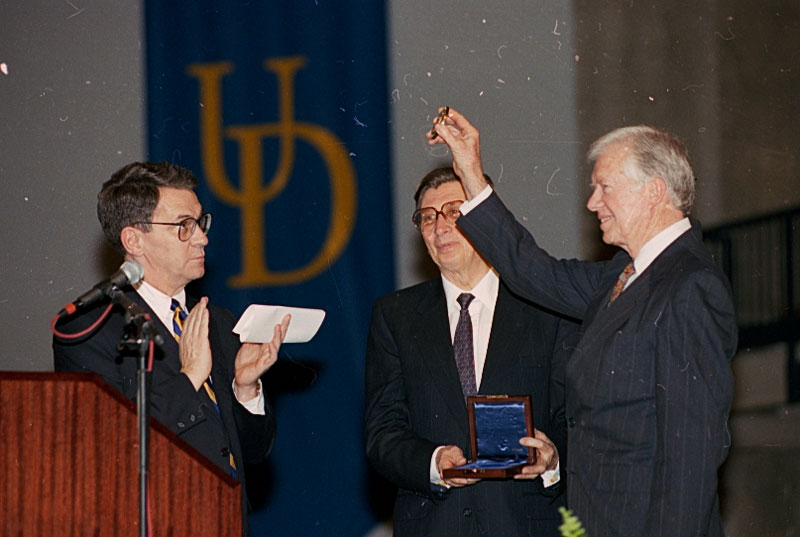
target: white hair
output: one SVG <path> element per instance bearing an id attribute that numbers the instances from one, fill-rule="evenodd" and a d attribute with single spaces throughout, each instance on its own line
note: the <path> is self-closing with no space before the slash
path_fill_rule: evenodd
<path id="1" fill-rule="evenodd" d="M 642 185 L 657 177 L 664 179 L 672 204 L 686 215 L 690 214 L 695 194 L 695 177 L 689 161 L 687 149 L 681 141 L 667 133 L 650 126 L 641 125 L 620 128 L 606 134 L 595 141 L 590 147 L 587 157 L 590 162 L 594 162 L 614 145 L 626 144 L 631 151 L 622 166 L 626 176 Z"/>

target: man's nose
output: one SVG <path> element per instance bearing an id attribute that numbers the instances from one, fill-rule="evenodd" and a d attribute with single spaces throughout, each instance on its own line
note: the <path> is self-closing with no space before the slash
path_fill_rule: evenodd
<path id="1" fill-rule="evenodd" d="M 586 205 L 587 209 L 593 212 L 597 212 L 599 208 L 600 204 L 600 199 L 601 197 L 599 193 L 599 189 L 595 188 L 587 201 Z"/>
<path id="2" fill-rule="evenodd" d="M 437 212 L 436 217 L 434 224 L 434 230 L 436 233 L 440 233 L 444 231 L 449 230 L 454 224 L 450 223 L 442 212 Z"/>
<path id="3" fill-rule="evenodd" d="M 209 241 L 206 233 L 198 226 L 193 234 L 191 238 L 192 243 L 198 245 L 205 246 Z"/>

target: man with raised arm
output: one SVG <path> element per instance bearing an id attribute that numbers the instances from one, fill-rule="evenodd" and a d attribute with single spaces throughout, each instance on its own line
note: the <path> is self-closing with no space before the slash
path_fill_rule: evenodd
<path id="1" fill-rule="evenodd" d="M 717 470 L 726 457 L 730 441 L 727 424 L 734 386 L 730 363 L 737 346 L 737 327 L 729 284 L 702 243 L 699 223 L 688 218 L 694 197 L 695 178 L 683 144 L 667 133 L 647 126 L 626 127 L 610 132 L 593 143 L 588 156 L 594 163 L 588 209 L 597 214 L 604 242 L 622 249 L 609 261 L 601 262 L 556 259 L 540 248 L 526 228 L 518 223 L 483 177 L 478 130 L 452 108 L 444 121 L 433 124 L 437 135 L 429 143 L 447 143 L 452 153 L 454 166 L 468 199 L 456 224 L 514 292 L 544 306 L 582 320 L 582 336 L 566 367 L 566 415 L 568 430 L 567 504 L 582 521 L 590 537 L 655 537 L 722 536 L 717 491 Z"/>

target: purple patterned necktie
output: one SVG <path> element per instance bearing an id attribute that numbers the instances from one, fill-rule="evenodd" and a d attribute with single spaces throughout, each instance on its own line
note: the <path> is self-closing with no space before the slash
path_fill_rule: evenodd
<path id="1" fill-rule="evenodd" d="M 473 334 L 471 318 L 469 312 L 468 307 L 471 301 L 475 298 L 472 294 L 467 293 L 463 293 L 458 296 L 457 300 L 461 307 L 459 318 L 456 328 L 453 343 L 455 358 L 464 397 L 471 395 L 475 395 L 477 391 L 473 351 Z"/>

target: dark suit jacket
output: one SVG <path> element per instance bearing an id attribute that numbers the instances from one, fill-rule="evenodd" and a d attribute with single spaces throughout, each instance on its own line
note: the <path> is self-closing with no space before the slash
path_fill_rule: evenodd
<path id="1" fill-rule="evenodd" d="M 484 480 L 472 486 L 451 489 L 443 494 L 432 490 L 429 475 L 431 457 L 437 445 L 457 445 L 470 458 L 468 415 L 455 363 L 442 281 L 438 278 L 379 298 L 374 304 L 366 356 L 366 448 L 369 460 L 380 473 L 398 487 L 394 513 L 395 536 L 461 536 L 482 535 L 504 537 L 531 535 L 556 535 L 560 517 L 556 508 L 564 504 L 560 484 L 545 491 L 540 479 L 529 481 L 504 481 Z M 501 282 L 479 394 L 531 394 L 535 426 L 556 442 L 561 458 L 566 459 L 566 427 L 563 416 L 563 360 L 553 359 L 558 343 L 559 318 L 513 296 Z"/>
<path id="2" fill-rule="evenodd" d="M 737 329 L 730 287 L 703 244 L 696 224 L 662 252 L 613 304 L 607 307 L 610 292 L 620 272 L 631 259 L 623 251 L 605 264 L 554 259 L 540 249 L 525 228 L 518 223 L 495 194 L 458 221 L 458 225 L 514 291 L 545 306 L 583 319 L 582 335 L 576 351 L 568 361 L 566 376 L 569 433 L 568 504 L 582 521 L 590 537 L 675 536 L 722 536 L 717 497 L 717 470 L 726 457 L 730 442 L 727 421 L 732 398 L 733 379 L 729 363 L 736 349 Z"/>
<path id="3" fill-rule="evenodd" d="M 125 295 L 150 313 L 155 327 L 163 339 L 163 344 L 157 348 L 151 377 L 149 398 L 151 415 L 225 471 L 229 472 L 228 449 L 232 451 L 237 468 L 237 477 L 242 484 L 243 498 L 243 528 L 247 528 L 247 507 L 244 470 L 245 463 L 261 463 L 270 451 L 275 437 L 275 420 L 265 396 L 265 416 L 254 415 L 241 406 L 235 399 L 232 390 L 235 357 L 240 345 L 238 338 L 232 331 L 236 320 L 230 311 L 209 304 L 209 337 L 213 360 L 211 375 L 214 383 L 214 390 L 220 410 L 219 414 L 204 390 L 195 391 L 191 381 L 182 373 L 178 353 L 178 345 L 168 330 L 139 295 L 131 289 Z M 98 374 L 132 400 L 136 400 L 137 382 L 137 356 L 123 356 L 115 349 L 122 336 L 125 323 L 121 308 L 115 307 L 106 321 L 91 335 L 86 338 L 71 342 L 54 337 L 53 344 L 55 370 L 60 371 L 94 372 Z M 64 333 L 75 333 L 90 325 L 105 308 L 105 304 L 60 323 L 57 328 Z M 191 309 L 198 301 L 187 296 L 187 308 Z"/>

